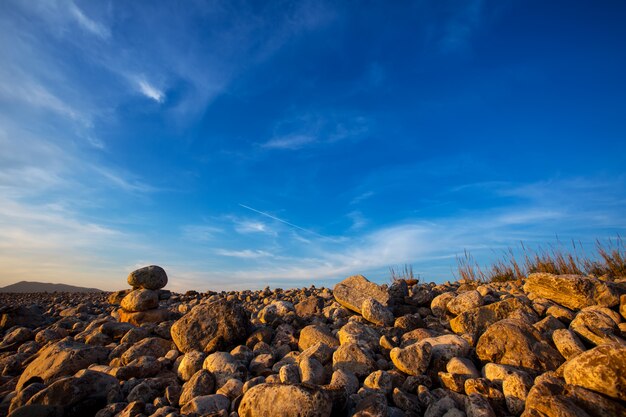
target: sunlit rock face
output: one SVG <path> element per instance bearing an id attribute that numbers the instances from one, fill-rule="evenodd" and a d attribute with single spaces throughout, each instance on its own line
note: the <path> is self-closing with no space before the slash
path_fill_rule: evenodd
<path id="1" fill-rule="evenodd" d="M 0 415 L 93 416 L 316 416 L 489 416 L 626 415 L 624 391 L 626 384 L 624 324 L 626 280 L 618 278 L 610 282 L 588 277 L 535 274 L 526 279 L 501 283 L 454 282 L 443 284 L 398 281 L 386 287 L 358 275 L 341 280 L 334 289 L 312 288 L 173 294 L 163 288 L 168 279 L 163 269 L 152 265 L 129 274 L 130 288 L 114 293 L 0 295 L 2 322 L 0 333 Z"/>

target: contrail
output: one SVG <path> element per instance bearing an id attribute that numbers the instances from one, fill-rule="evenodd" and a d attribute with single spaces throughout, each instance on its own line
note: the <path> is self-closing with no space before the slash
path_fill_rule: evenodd
<path id="1" fill-rule="evenodd" d="M 279 218 L 253 208 L 240 203 L 238 205 L 242 207 L 272 219 L 283 223 L 292 227 L 303 231 L 326 239 L 330 239 L 330 238 L 308 229 L 303 228 L 297 225 L 291 223 Z"/>

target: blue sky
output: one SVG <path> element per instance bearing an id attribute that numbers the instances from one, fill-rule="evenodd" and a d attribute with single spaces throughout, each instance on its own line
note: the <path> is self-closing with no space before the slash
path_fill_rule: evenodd
<path id="1" fill-rule="evenodd" d="M 456 256 L 469 249 L 482 264 L 491 261 L 500 250 L 523 241 L 529 246 L 573 239 L 584 243 L 626 232 L 626 3 L 619 1 L 417 1 L 413 2 L 235 1 L 5 1 L 0 6 L 0 286 L 21 280 L 60 282 L 111 289 L 124 288 L 126 273 L 138 266 L 154 263 L 167 268 L 171 289 L 226 289 L 328 285 L 356 272 L 386 283 L 389 266 L 410 263 L 425 280 L 451 280 Z"/>

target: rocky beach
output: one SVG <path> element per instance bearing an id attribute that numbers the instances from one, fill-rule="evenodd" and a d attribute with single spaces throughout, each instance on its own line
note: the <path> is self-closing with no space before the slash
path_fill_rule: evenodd
<path id="1" fill-rule="evenodd" d="M 127 289 L 112 293 L 56 293 L 0 294 L 0 416 L 67 417 L 289 416 L 488 417 L 496 416 L 551 417 L 582 416 L 599 417 L 626 416 L 626 278 L 536 273 L 519 280 L 504 282 L 459 281 L 437 284 L 402 278 L 381 286 L 359 275 L 348 277 L 330 289 L 317 287 L 175 294 L 167 290 L 167 272 L 155 265 L 130 272 Z"/>

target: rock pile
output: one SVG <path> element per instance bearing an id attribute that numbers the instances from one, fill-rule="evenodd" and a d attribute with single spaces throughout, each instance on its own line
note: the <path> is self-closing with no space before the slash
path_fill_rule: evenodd
<path id="1" fill-rule="evenodd" d="M 171 292 L 162 290 L 167 284 L 168 280 L 166 272 L 159 266 L 151 265 L 136 270 L 130 273 L 127 279 L 128 283 L 133 288 L 130 290 L 125 290 L 115 293 L 109 299 L 114 303 L 119 300 L 120 307 L 117 313 L 120 321 L 130 323 L 134 325 L 139 326 L 145 323 L 160 323 L 168 320 L 170 316 L 169 310 L 159 307 L 159 301 L 168 298 Z"/>
<path id="2" fill-rule="evenodd" d="M 134 289 L 111 294 L 107 301 L 103 295 L 40 294 L 15 298 L 0 294 L 0 416 L 193 417 L 205 416 L 236 417 L 280 416 L 317 417 L 345 416 L 430 417 L 516 416 L 529 417 L 593 417 L 626 416 L 626 277 L 609 281 L 583 276 L 533 274 L 521 281 L 490 283 L 464 281 L 442 284 L 397 280 L 390 285 L 378 285 L 359 275 L 342 280 L 333 290 L 313 287 L 300 289 L 172 294 L 163 290 L 168 277 L 160 267 L 151 266 L 131 273 L 128 282 Z"/>

